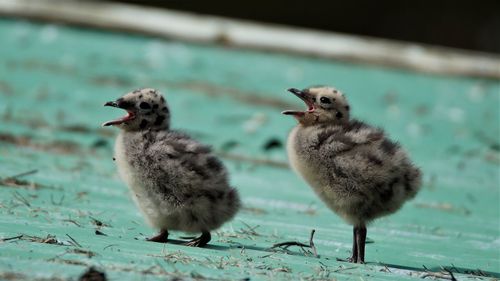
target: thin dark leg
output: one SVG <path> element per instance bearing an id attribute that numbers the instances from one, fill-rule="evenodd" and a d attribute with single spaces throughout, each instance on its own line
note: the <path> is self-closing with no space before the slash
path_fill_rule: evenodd
<path id="1" fill-rule="evenodd" d="M 363 225 L 363 226 L 358 227 L 357 236 L 357 247 L 358 245 L 357 252 L 357 263 L 364 263 L 365 251 L 365 246 L 367 231 L 366 226 Z"/>
<path id="2" fill-rule="evenodd" d="M 210 232 L 206 231 L 203 231 L 200 237 L 194 239 L 184 244 L 187 246 L 196 247 L 203 247 L 211 240 L 211 236 Z"/>
<path id="3" fill-rule="evenodd" d="M 166 243 L 168 240 L 168 236 L 169 234 L 167 229 L 161 229 L 159 234 L 150 238 L 145 239 L 148 241 L 162 243 Z"/>
<path id="4" fill-rule="evenodd" d="M 355 263 L 357 262 L 358 252 L 357 237 L 358 229 L 355 225 L 353 228 L 353 241 L 352 252 L 352 256 L 349 258 L 348 259 L 349 262 Z"/>

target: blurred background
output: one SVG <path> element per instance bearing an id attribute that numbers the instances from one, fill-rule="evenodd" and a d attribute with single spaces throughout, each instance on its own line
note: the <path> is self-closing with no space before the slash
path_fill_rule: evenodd
<path id="1" fill-rule="evenodd" d="M 191 1 L 171 0 L 167 1 L 153 0 L 125 0 L 120 2 L 131 3 L 191 12 L 264 22 L 303 27 L 322 30 L 407 41 L 480 51 L 500 53 L 500 1 L 491 0 L 471 1 L 455 1 L 451 0 L 437 1 L 400 1 L 394 0 L 372 1 L 225 1 Z"/>
<path id="2" fill-rule="evenodd" d="M 420 280 L 427 277 L 451 280 L 500 278 L 500 45 L 500 1 L 311 1 L 296 3 L 281 1 L 128 1 L 0 0 L 0 280 L 76 280 L 89 266 L 96 266 L 114 280 L 381 280 Z M 143 242 L 156 231 L 147 225 L 130 198 L 128 190 L 118 176 L 112 153 L 118 129 L 100 127 L 103 122 L 119 117 L 124 113 L 101 105 L 141 87 L 154 87 L 164 93 L 172 113 L 172 128 L 179 129 L 212 146 L 229 170 L 231 182 L 240 192 L 244 206 L 235 219 L 214 232 L 210 247 L 202 249 Z M 367 265 L 355 266 L 337 260 L 350 255 L 353 228 L 331 212 L 289 167 L 286 150 L 287 136 L 296 121 L 280 112 L 305 106 L 285 89 L 292 87 L 302 88 L 320 84 L 335 86 L 346 94 L 354 117 L 381 127 L 404 147 L 424 174 L 422 191 L 396 214 L 375 221 L 368 230 Z M 273 244 L 288 241 L 309 242 L 312 228 L 316 230 L 314 241 L 320 255 L 318 259 L 303 249 L 271 250 Z M 184 233 L 172 232 L 171 239 L 179 239 Z"/>

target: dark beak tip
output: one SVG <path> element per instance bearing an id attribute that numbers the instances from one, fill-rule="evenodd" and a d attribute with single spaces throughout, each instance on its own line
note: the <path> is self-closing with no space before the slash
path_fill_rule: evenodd
<path id="1" fill-rule="evenodd" d="M 290 110 L 284 110 L 286 111 L 282 111 L 281 114 L 286 115 L 293 115 L 297 112 Z"/>
<path id="2" fill-rule="evenodd" d="M 287 91 L 292 93 L 296 95 L 302 95 L 303 93 L 304 92 L 296 88 L 290 88 L 288 89 L 287 90 Z"/>
<path id="3" fill-rule="evenodd" d="M 107 102 L 103 105 L 105 106 L 109 106 L 116 107 L 117 106 L 116 102 L 112 101 L 108 101 L 110 102 Z"/>

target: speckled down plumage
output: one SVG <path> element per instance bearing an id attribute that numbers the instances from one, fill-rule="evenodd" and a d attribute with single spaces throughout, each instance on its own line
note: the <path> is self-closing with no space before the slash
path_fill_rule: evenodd
<path id="1" fill-rule="evenodd" d="M 415 196 L 420 186 L 420 173 L 407 158 L 406 154 L 399 145 L 386 138 L 382 129 L 371 127 L 357 120 L 352 120 L 347 124 L 315 125 L 304 127 L 299 125 L 291 132 L 289 140 L 289 152 L 293 167 L 308 183 L 328 206 L 348 222 L 354 225 L 361 225 L 381 216 L 395 212 L 408 200 Z"/>
<path id="2" fill-rule="evenodd" d="M 170 129 L 170 111 L 164 97 L 156 90 L 147 88 L 128 93 L 116 101 L 105 104 L 121 108 L 128 112 L 127 116 L 105 123 L 104 126 L 113 125 L 122 129 L 115 142 L 115 157 L 119 173 L 130 189 L 132 197 L 149 224 L 161 230 L 160 236 L 154 237 L 150 241 L 164 242 L 169 230 L 178 230 L 188 232 L 203 232 L 202 239 L 191 246 L 202 246 L 210 240 L 210 232 L 234 217 L 240 206 L 238 191 L 230 186 L 226 170 L 223 164 L 212 152 L 210 147 L 202 144 L 181 132 Z"/>
<path id="3" fill-rule="evenodd" d="M 237 191 L 229 186 L 226 171 L 222 163 L 211 152 L 209 147 L 201 144 L 182 133 L 174 131 L 125 131 L 121 132 L 116 141 L 116 158 L 121 176 L 127 183 L 131 189 L 134 200 L 140 208 L 151 225 L 161 229 L 178 230 L 192 232 L 210 231 L 219 227 L 225 222 L 233 217 L 239 207 L 239 203 Z"/>
<path id="4" fill-rule="evenodd" d="M 292 167 L 312 188 L 327 206 L 349 223 L 354 225 L 353 254 L 349 261 L 363 263 L 367 224 L 376 218 L 393 213 L 399 209 L 408 200 L 416 196 L 421 184 L 421 174 L 419 169 L 414 166 L 401 146 L 388 138 L 382 129 L 374 127 L 355 119 L 350 119 L 350 106 L 342 92 L 334 88 L 318 86 L 302 90 L 294 89 L 288 90 L 304 101 L 308 108 L 306 111 L 287 110 L 282 114 L 295 116 L 299 124 L 293 128 L 288 138 L 287 149 L 289 160 Z"/>

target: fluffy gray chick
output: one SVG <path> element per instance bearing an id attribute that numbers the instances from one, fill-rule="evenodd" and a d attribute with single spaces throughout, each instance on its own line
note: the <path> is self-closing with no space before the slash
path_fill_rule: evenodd
<path id="1" fill-rule="evenodd" d="M 103 126 L 115 126 L 121 129 L 115 144 L 115 157 L 119 173 L 130 189 L 133 199 L 150 225 L 159 229 L 161 233 L 147 240 L 157 242 L 167 242 L 169 229 L 187 232 L 202 232 L 201 236 L 186 243 L 186 245 L 203 247 L 211 240 L 210 231 L 219 227 L 234 216 L 239 209 L 240 203 L 238 192 L 229 185 L 226 170 L 220 160 L 212 154 L 210 147 L 200 143 L 183 133 L 170 129 L 170 110 L 164 98 L 157 90 L 146 88 L 127 93 L 122 97 L 104 105 L 125 109 L 128 114 L 121 118 L 104 123 Z"/>
<path id="2" fill-rule="evenodd" d="M 307 111 L 297 111 L 287 110 L 282 114 L 294 116 L 299 123 L 291 132 L 288 139 L 287 148 L 290 163 L 293 169 L 304 178 L 327 206 L 353 226 L 353 242 L 352 255 L 348 261 L 356 263 L 364 263 L 364 258 L 367 223 L 379 217 L 394 213 L 408 200 L 414 197 L 420 188 L 421 180 L 421 173 L 411 162 L 403 149 L 396 143 L 386 138 L 383 129 L 373 127 L 354 119 L 350 119 L 350 110 L 348 102 L 341 92 L 331 87 L 313 87 L 304 90 L 290 89 L 288 90 L 304 101 L 308 108 Z"/>

